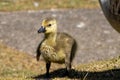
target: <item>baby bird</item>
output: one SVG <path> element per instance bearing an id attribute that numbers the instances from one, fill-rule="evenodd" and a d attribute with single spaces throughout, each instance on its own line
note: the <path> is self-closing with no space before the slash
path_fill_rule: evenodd
<path id="1" fill-rule="evenodd" d="M 37 51 L 37 55 L 36 57 L 38 61 L 41 54 L 42 55 L 46 63 L 46 76 L 49 76 L 49 71 L 51 64 L 51 62 L 58 63 L 65 63 L 66 67 L 66 71 L 67 75 L 68 73 L 71 68 L 71 63 L 74 57 L 76 49 L 76 42 L 72 37 L 65 33 L 57 33 L 57 23 L 55 19 L 53 18 L 47 18 L 42 21 L 42 25 L 40 29 L 39 28 L 38 33 L 44 33 L 45 37 L 44 38 L 38 47 Z"/>

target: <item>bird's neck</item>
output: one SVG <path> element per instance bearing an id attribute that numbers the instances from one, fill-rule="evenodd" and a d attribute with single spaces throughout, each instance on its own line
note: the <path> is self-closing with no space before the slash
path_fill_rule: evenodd
<path id="1" fill-rule="evenodd" d="M 45 40 L 47 45 L 54 46 L 56 45 L 56 40 L 57 32 L 55 32 L 51 33 L 45 34 L 45 39 L 47 40 Z"/>

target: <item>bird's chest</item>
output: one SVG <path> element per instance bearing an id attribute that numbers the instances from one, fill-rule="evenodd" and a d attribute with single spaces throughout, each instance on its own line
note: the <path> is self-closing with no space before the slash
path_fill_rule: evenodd
<path id="1" fill-rule="evenodd" d="M 64 53 L 61 51 L 56 51 L 55 48 L 48 45 L 42 44 L 40 50 L 43 57 L 46 61 L 57 62 L 64 62 L 64 56 L 62 54 Z"/>
<path id="2" fill-rule="evenodd" d="M 43 44 L 42 44 L 40 49 L 41 53 L 45 59 L 46 58 L 49 57 L 55 54 L 55 52 L 54 48 L 53 48 L 50 46 Z"/>

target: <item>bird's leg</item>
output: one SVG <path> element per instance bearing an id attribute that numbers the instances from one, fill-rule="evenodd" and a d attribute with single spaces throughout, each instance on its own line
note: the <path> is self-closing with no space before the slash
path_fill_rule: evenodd
<path id="1" fill-rule="evenodd" d="M 71 71 L 71 65 L 70 54 L 66 54 L 65 62 L 66 68 L 66 73 L 68 76 L 70 69 Z"/>
<path id="2" fill-rule="evenodd" d="M 74 51 L 73 53 L 73 48 L 75 44 L 76 43 L 72 40 L 67 40 L 67 45 L 65 46 L 67 46 L 65 54 L 66 55 L 65 60 L 66 67 L 68 75 L 69 75 L 70 69 L 71 71 L 71 66 L 72 60 L 74 56 L 73 55 Z M 71 46 L 71 44 L 72 44 L 72 45 Z"/>
<path id="3" fill-rule="evenodd" d="M 46 62 L 46 77 L 49 77 L 49 71 L 51 64 L 51 62 Z"/>

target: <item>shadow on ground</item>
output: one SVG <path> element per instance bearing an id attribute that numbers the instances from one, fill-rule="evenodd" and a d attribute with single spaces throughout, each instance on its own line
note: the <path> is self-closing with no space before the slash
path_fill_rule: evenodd
<path id="1" fill-rule="evenodd" d="M 65 76 L 64 73 L 65 75 L 65 69 L 60 69 L 56 70 L 50 73 L 50 78 L 49 79 L 56 78 L 62 78 L 66 77 L 70 79 L 74 79 L 85 80 L 120 80 L 120 69 L 108 70 L 109 71 L 97 72 L 90 72 L 82 71 L 84 72 L 81 71 L 71 70 L 69 76 Z M 41 74 L 43 75 L 39 75 L 32 77 L 32 78 L 36 80 L 45 79 L 47 79 L 45 76 L 45 74 Z"/>

